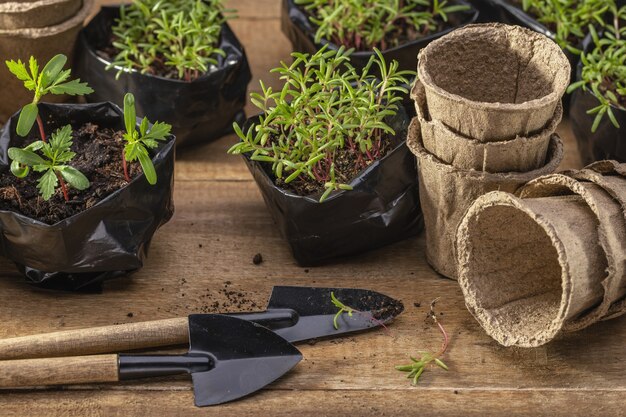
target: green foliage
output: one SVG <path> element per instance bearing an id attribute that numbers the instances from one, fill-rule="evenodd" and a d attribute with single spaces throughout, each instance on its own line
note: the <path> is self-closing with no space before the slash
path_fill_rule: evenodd
<path id="1" fill-rule="evenodd" d="M 167 71 L 165 75 L 189 81 L 208 71 L 211 65 L 217 65 L 217 55 L 225 55 L 224 51 L 216 47 L 219 41 L 222 25 L 233 11 L 223 9 L 222 0 L 134 0 L 132 4 L 120 7 L 121 14 L 112 29 L 114 37 L 113 46 L 117 49 L 117 54 L 107 69 L 115 67 L 120 68 L 117 77 L 121 72 L 136 70 L 142 73 L 155 73 L 155 68 L 161 68 Z"/>
<path id="2" fill-rule="evenodd" d="M 338 320 L 340 316 L 344 313 L 348 314 L 349 317 L 352 317 L 354 309 L 344 304 L 335 297 L 334 292 L 331 292 L 331 301 L 339 310 L 334 317 L 333 321 L 333 325 L 336 330 L 339 330 Z"/>
<path id="3" fill-rule="evenodd" d="M 564 49 L 566 49 L 576 54 L 580 54 L 581 51 L 577 48 L 578 44 L 586 35 L 589 25 L 604 26 L 603 16 L 610 8 L 615 6 L 614 0 L 518 0 L 522 5 L 523 10 L 536 17 L 537 21 L 547 27 L 555 33 L 555 41 Z"/>
<path id="4" fill-rule="evenodd" d="M 148 149 L 153 149 L 158 147 L 158 141 L 165 140 L 170 133 L 171 125 L 165 123 L 155 122 L 149 130 L 150 123 L 145 116 L 142 120 L 139 131 L 136 128 L 136 117 L 135 102 L 133 94 L 127 93 L 124 98 L 124 116 L 126 131 L 124 138 L 126 142 L 124 149 L 124 155 L 125 161 L 132 162 L 138 160 L 149 183 L 153 186 L 157 181 L 157 177 L 155 169 L 148 151 Z"/>
<path id="5" fill-rule="evenodd" d="M 11 166 L 12 173 L 19 178 L 27 177 L 31 169 L 36 172 L 43 173 L 38 182 L 37 187 L 44 200 L 49 200 L 54 193 L 59 183 L 60 177 L 64 179 L 71 186 L 79 190 L 87 189 L 90 184 L 88 180 L 81 172 L 69 165 L 76 154 L 70 150 L 72 143 L 72 130 L 71 125 L 67 125 L 52 134 L 50 141 L 47 143 L 40 140 L 34 142 L 22 149 L 13 147 L 8 149 L 8 154 L 12 161 Z"/>
<path id="6" fill-rule="evenodd" d="M 467 6 L 451 4 L 449 0 L 295 0 L 296 4 L 301 5 L 313 15 L 309 18 L 317 27 L 315 41 L 319 43 L 323 38 L 337 44 L 358 50 L 370 50 L 377 48 L 384 50 L 388 48 L 397 46 L 402 40 L 411 40 L 418 39 L 436 31 L 442 22 L 447 22 L 449 13 L 467 10 Z"/>
<path id="7" fill-rule="evenodd" d="M 273 69 L 285 83 L 280 91 L 275 92 L 261 82 L 262 93 L 251 93 L 251 102 L 264 113 L 245 133 L 234 123 L 234 129 L 241 140 L 228 151 L 234 154 L 249 153 L 252 160 L 271 164 L 274 176 L 288 184 L 301 177 L 307 177 L 315 181 L 325 190 L 319 200 L 323 201 L 335 190 L 351 190 L 349 183 L 353 178 L 341 178 L 336 169 L 336 160 L 342 156 L 349 155 L 360 169 L 367 167 L 370 163 L 380 157 L 381 151 L 394 131 L 384 120 L 395 115 L 403 94 L 407 93 L 408 76 L 415 74 L 409 71 L 397 71 L 398 65 L 396 61 L 387 66 L 381 53 L 377 50 L 361 73 L 357 72 L 349 63 L 349 54 L 353 51 L 341 47 L 337 52 L 324 47 L 313 55 L 292 52 L 294 60 L 290 66 L 283 62 L 280 67 Z M 377 66 L 381 75 L 380 79 L 368 74 L 372 65 Z"/>
<path id="8" fill-rule="evenodd" d="M 68 81 L 71 73 L 71 69 L 63 70 L 67 60 L 66 55 L 58 54 L 51 59 L 40 72 L 39 67 L 36 59 L 31 56 L 29 60 L 28 67 L 20 60 L 16 61 L 12 60 L 5 61 L 9 71 L 15 75 L 18 79 L 24 82 L 24 86 L 29 90 L 34 92 L 34 97 L 32 102 L 24 106 L 20 114 L 16 130 L 18 135 L 24 137 L 29 133 L 38 116 L 38 109 L 37 104 L 43 96 L 49 93 L 54 94 L 81 95 L 93 93 L 93 90 L 85 83 L 81 83 L 79 79 Z"/>
<path id="9" fill-rule="evenodd" d="M 615 108 L 626 111 L 626 27 L 619 26 L 626 21 L 626 6 L 618 10 L 613 9 L 613 13 L 616 18 L 612 20 L 614 25 L 608 25 L 601 38 L 591 25 L 590 29 L 595 47 L 587 53 L 580 55 L 583 66 L 581 80 L 569 85 L 568 92 L 581 88 L 592 93 L 600 103 L 586 113 L 596 115 L 592 127 L 592 132 L 596 131 L 602 119 L 607 115 L 615 127 L 620 127 L 614 112 Z"/>

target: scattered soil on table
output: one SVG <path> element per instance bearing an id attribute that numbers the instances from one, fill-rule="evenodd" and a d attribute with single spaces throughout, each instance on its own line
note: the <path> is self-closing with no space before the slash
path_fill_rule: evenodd
<path id="1" fill-rule="evenodd" d="M 79 191 L 68 186 L 69 202 L 65 202 L 60 185 L 49 201 L 44 201 L 36 187 L 41 174 L 31 170 L 26 178 L 20 179 L 14 176 L 8 168 L 0 174 L 0 210 L 13 211 L 48 224 L 53 224 L 90 208 L 114 192 L 127 185 L 124 176 L 121 156 L 124 145 L 123 132 L 107 128 L 99 128 L 97 124 L 88 123 L 72 132 L 73 142 L 71 150 L 77 154 L 69 164 L 81 172 L 90 180 L 90 186 L 87 190 Z M 12 146 L 21 148 L 40 138 L 30 134 L 27 138 L 19 138 L 13 141 Z M 140 165 L 132 162 L 129 166 L 129 175 L 133 178 L 142 173 Z M 46 132 L 49 138 L 51 132 L 49 128 Z M 39 131 L 35 127 L 33 131 Z"/>
<path id="2" fill-rule="evenodd" d="M 261 253 L 256 253 L 258 254 L 255 254 L 252 260 L 253 264 L 256 265 L 260 265 L 263 261 L 263 257 Z"/>

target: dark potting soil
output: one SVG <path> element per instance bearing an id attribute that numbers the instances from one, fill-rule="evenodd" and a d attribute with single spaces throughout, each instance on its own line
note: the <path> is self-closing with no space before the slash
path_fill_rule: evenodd
<path id="1" fill-rule="evenodd" d="M 123 175 L 122 153 L 124 145 L 123 132 L 107 128 L 100 129 L 96 124 L 88 123 L 73 131 L 73 143 L 71 150 L 77 154 L 70 164 L 84 174 L 90 180 L 90 187 L 82 192 L 68 186 L 69 202 L 65 202 L 60 185 L 49 201 L 44 201 L 36 187 L 41 174 L 31 171 L 26 178 L 20 179 L 16 177 L 8 170 L 0 174 L 0 210 L 13 211 L 48 224 L 53 224 L 86 210 L 127 184 Z M 21 138 L 12 146 L 23 147 L 40 138 L 34 133 L 25 138 Z M 132 163 L 128 166 L 130 178 L 134 178 L 142 173 L 139 163 Z M 33 132 L 39 132 L 35 126 Z M 48 128 L 47 134 L 51 135 Z"/>
<path id="2" fill-rule="evenodd" d="M 369 160 L 366 155 L 357 150 L 354 151 L 347 147 L 337 150 L 334 158 L 335 170 L 335 176 L 337 184 L 348 184 L 370 165 L 377 160 L 381 159 L 394 148 L 389 137 L 382 137 L 380 150 L 374 159 Z M 323 193 L 325 189 L 324 185 L 326 181 L 320 181 L 305 174 L 301 175 L 289 183 L 285 183 L 284 178 L 276 178 L 274 181 L 277 186 L 301 196 L 305 196 Z M 319 165 L 324 170 L 328 168 L 328 162 L 322 160 Z"/>

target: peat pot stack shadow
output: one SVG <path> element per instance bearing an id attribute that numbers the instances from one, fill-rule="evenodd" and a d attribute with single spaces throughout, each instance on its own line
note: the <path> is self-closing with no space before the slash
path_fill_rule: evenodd
<path id="1" fill-rule="evenodd" d="M 616 317 L 626 312 L 626 165 L 611 161 L 601 161 L 578 171 L 573 171 L 541 177 L 522 187 L 515 196 L 506 192 L 496 191 L 480 197 L 469 209 L 459 225 L 456 244 L 459 267 L 459 281 L 468 308 L 488 334 L 503 346 L 537 347 L 550 341 L 561 333 L 579 330 L 599 321 Z"/>
<path id="2" fill-rule="evenodd" d="M 33 56 L 41 62 L 46 62 L 56 54 L 63 54 L 69 57 L 71 61 L 77 36 L 79 31 L 92 10 L 94 0 L 17 0 L 0 2 L 0 57 L 2 61 L 9 59 L 28 61 L 29 56 Z M 23 83 L 15 78 L 10 72 L 3 68 L 0 72 L 0 83 L 3 89 L 3 95 L 12 99 L 0 102 L 0 121 L 5 122 L 13 113 L 15 109 L 29 102 L 32 98 L 23 87 Z M 59 96 L 59 100 L 65 100 L 65 96 Z"/>
<path id="3" fill-rule="evenodd" d="M 485 193 L 496 190 L 514 192 L 526 182 L 555 171 L 563 158 L 563 145 L 555 131 L 563 115 L 561 100 L 569 81 L 570 64 L 559 47 L 545 36 L 524 28 L 499 24 L 468 25 L 433 42 L 419 53 L 418 79 L 413 86 L 411 96 L 415 103 L 417 117 L 412 121 L 407 144 L 418 158 L 421 208 L 424 214 L 427 244 L 426 251 L 427 260 L 436 271 L 450 278 L 457 279 L 454 245 L 457 227 L 464 213 L 474 200 Z"/>

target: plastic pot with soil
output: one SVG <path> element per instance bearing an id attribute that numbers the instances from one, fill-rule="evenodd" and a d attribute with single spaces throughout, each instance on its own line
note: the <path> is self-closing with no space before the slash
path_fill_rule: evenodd
<path id="1" fill-rule="evenodd" d="M 421 225 L 416 164 L 404 141 L 409 119 L 399 104 L 402 99 L 395 89 L 407 82 L 404 72 L 397 72 L 390 66 L 384 81 L 348 71 L 349 59 L 343 50 L 331 53 L 323 49 L 303 60 L 309 66 L 308 81 L 299 95 L 290 93 L 281 99 L 281 92 L 273 93 L 263 88 L 264 94 L 251 94 L 253 102 L 265 113 L 249 120 L 241 130 L 237 129 L 241 142 L 231 148 L 231 153 L 242 153 L 279 231 L 286 240 L 297 262 L 302 265 L 316 265 L 335 258 L 359 253 L 393 243 L 418 233 Z M 302 67 L 295 63 L 280 70 L 288 80 L 298 80 L 302 75 Z M 369 96 L 377 103 L 371 106 L 363 105 L 370 102 Z M 329 73 L 320 70 L 320 64 L 328 68 Z M 285 84 L 283 92 L 288 90 L 290 84 Z M 387 66 L 382 58 L 378 63 Z"/>
<path id="2" fill-rule="evenodd" d="M 77 51 L 77 71 L 80 76 L 94 87 L 95 93 L 87 97 L 89 102 L 108 101 L 121 104 L 126 91 L 135 95 L 138 112 L 152 119 L 161 120 L 172 125 L 179 146 L 206 143 L 232 132 L 232 123 L 245 121 L 244 109 L 247 85 L 252 77 L 244 49 L 226 22 L 208 5 L 201 2 L 185 2 L 185 8 L 175 1 L 159 4 L 170 20 L 176 19 L 179 14 L 183 14 L 182 21 L 191 22 L 190 14 L 199 13 L 203 16 L 197 26 L 182 28 L 191 30 L 188 35 L 176 37 L 193 42 L 198 38 L 210 46 L 208 53 L 205 47 L 175 52 L 168 56 L 168 44 L 173 38 L 168 34 L 172 31 L 162 27 L 153 19 L 138 16 L 132 5 L 126 6 L 124 17 L 119 22 L 121 7 L 104 7 L 80 34 Z M 135 26 L 151 40 L 136 53 L 131 53 L 136 42 L 133 35 Z M 210 27 L 215 28 L 211 34 L 205 30 Z M 201 39 L 193 30 L 203 34 Z M 121 38 L 119 34 L 128 34 L 126 38 Z"/>
<path id="3" fill-rule="evenodd" d="M 384 12 L 380 5 L 369 5 L 365 1 L 361 6 L 363 10 L 353 10 L 351 4 L 340 5 L 322 25 L 314 22 L 321 8 L 328 7 L 327 2 L 282 0 L 281 29 L 291 42 L 294 51 L 300 52 L 313 53 L 325 45 L 330 49 L 337 49 L 341 46 L 356 49 L 351 58 L 352 65 L 359 70 L 364 67 L 374 53 L 373 48 L 381 50 L 387 62 L 396 60 L 401 70 L 415 70 L 417 53 L 432 41 L 462 26 L 476 22 L 479 12 L 470 4 L 463 0 L 449 0 L 443 13 L 421 5 L 415 5 L 418 9 L 429 13 L 429 17 L 413 21 L 400 13 Z M 387 30 L 383 30 L 377 34 L 370 34 L 365 27 L 387 26 Z M 347 26 L 359 19 L 363 20 L 359 27 Z M 347 19 L 346 14 L 355 13 L 355 19 Z M 389 6 L 393 9 L 394 3 L 390 2 Z M 337 33 L 344 33 L 343 37 Z"/>

